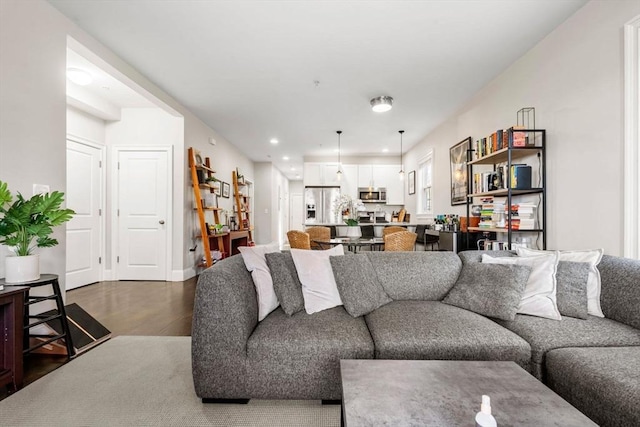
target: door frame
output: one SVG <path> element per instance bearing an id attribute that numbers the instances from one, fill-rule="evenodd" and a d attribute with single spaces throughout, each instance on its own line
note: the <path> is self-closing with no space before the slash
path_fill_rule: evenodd
<path id="1" fill-rule="evenodd" d="M 91 147 L 99 150 L 101 158 L 100 177 L 100 203 L 102 212 L 99 223 L 99 247 L 100 257 L 102 262 L 99 263 L 98 274 L 99 281 L 105 280 L 106 264 L 106 184 L 107 180 L 106 147 L 104 143 L 69 133 L 67 133 L 66 140 Z M 65 159 L 65 173 L 68 166 Z M 66 270 L 65 272 L 65 284 L 66 282 Z"/>
<path id="2" fill-rule="evenodd" d="M 111 166 L 112 175 L 110 180 L 111 184 L 111 196 L 113 202 L 111 208 L 112 223 L 111 234 L 112 240 L 111 253 L 113 280 L 121 280 L 118 276 L 117 261 L 118 251 L 120 242 L 119 237 L 119 221 L 118 210 L 119 206 L 118 175 L 118 160 L 121 152 L 135 152 L 156 151 L 165 152 L 167 156 L 168 186 L 167 190 L 168 192 L 166 210 L 166 221 L 167 245 L 165 271 L 165 276 L 164 281 L 171 281 L 172 275 L 173 243 L 173 170 L 173 146 L 122 146 L 113 146 L 111 151 L 112 155 Z"/>
<path id="3" fill-rule="evenodd" d="M 640 70 L 640 16 L 637 16 L 624 25 L 624 170 L 623 211 L 624 223 L 622 231 L 623 243 L 623 257 L 640 259 L 640 245 L 638 241 L 640 237 L 640 227 L 638 223 L 640 219 L 640 168 L 639 164 L 640 160 L 640 80 L 639 76 Z"/>

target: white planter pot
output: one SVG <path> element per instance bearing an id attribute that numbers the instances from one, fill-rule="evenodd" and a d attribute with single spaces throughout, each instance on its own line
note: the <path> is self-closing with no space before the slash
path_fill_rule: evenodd
<path id="1" fill-rule="evenodd" d="M 354 239 L 362 237 L 361 236 L 361 229 L 359 225 L 357 226 L 347 226 L 346 229 L 346 237 Z"/>
<path id="2" fill-rule="evenodd" d="M 19 283 L 37 280 L 40 278 L 39 265 L 39 255 L 31 255 L 27 256 L 7 256 L 5 259 L 5 283 Z"/>

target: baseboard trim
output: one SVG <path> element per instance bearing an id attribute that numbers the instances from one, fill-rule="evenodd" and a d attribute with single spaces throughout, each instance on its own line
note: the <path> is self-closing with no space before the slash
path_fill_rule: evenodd
<path id="1" fill-rule="evenodd" d="M 113 270 L 104 270 L 103 275 L 103 280 L 106 281 L 111 281 L 115 280 L 114 275 L 115 275 L 115 271 Z"/>
<path id="2" fill-rule="evenodd" d="M 322 399 L 322 405 L 342 405 L 342 400 L 338 399 L 339 400 Z"/>
<path id="3" fill-rule="evenodd" d="M 172 270 L 171 277 L 170 281 L 174 282 L 187 280 L 197 275 L 196 269 L 193 267 L 192 267 L 182 270 Z"/>

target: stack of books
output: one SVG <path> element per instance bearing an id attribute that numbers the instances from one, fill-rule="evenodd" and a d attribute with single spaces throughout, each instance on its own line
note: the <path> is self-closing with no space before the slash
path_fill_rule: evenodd
<path id="1" fill-rule="evenodd" d="M 482 206 L 479 225 L 479 228 L 489 229 L 495 227 L 495 223 L 493 219 L 494 207 L 493 198 L 483 198 L 481 200 Z"/>
<path id="2" fill-rule="evenodd" d="M 535 213 L 536 205 L 532 203 L 522 203 L 511 205 L 511 223 L 510 225 L 513 230 L 530 230 L 535 229 Z"/>

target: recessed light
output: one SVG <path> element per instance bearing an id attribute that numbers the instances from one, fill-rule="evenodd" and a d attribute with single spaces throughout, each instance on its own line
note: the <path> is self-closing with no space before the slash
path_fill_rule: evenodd
<path id="1" fill-rule="evenodd" d="M 389 152 L 389 149 L 388 148 L 384 148 L 383 147 L 382 152 L 385 153 Z"/>
<path id="2" fill-rule="evenodd" d="M 67 78 L 72 82 L 79 85 L 84 86 L 92 83 L 93 79 L 92 75 L 88 72 L 84 70 L 77 68 L 67 68 Z"/>
<path id="3" fill-rule="evenodd" d="M 283 156 L 282 159 L 286 161 L 290 160 L 289 159 L 289 157 L 287 156 Z"/>
<path id="4" fill-rule="evenodd" d="M 279 142 L 278 139 L 274 138 L 272 138 L 271 140 L 270 138 L 270 143 L 275 145 L 276 144 L 280 143 Z"/>
<path id="5" fill-rule="evenodd" d="M 290 167 L 292 168 L 289 170 L 294 171 L 297 169 L 295 167 Z"/>
<path id="6" fill-rule="evenodd" d="M 295 177 L 299 179 L 300 177 L 300 176 L 298 173 Z"/>

